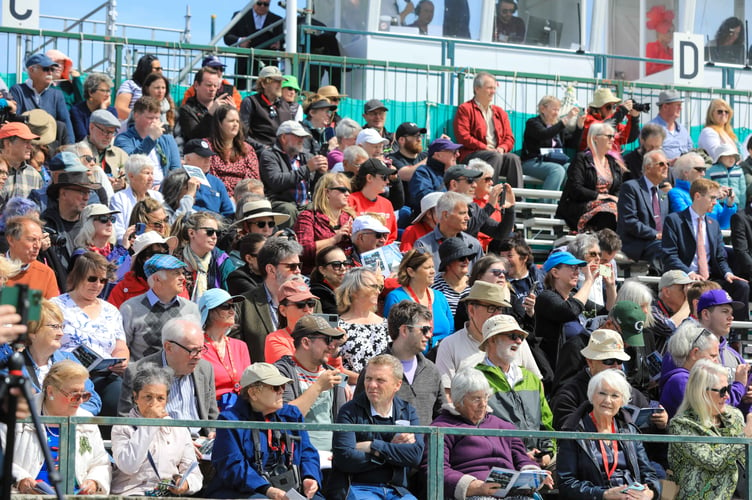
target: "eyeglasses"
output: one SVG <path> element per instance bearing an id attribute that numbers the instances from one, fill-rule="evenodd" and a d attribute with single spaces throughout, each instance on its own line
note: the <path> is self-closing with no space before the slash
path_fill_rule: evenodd
<path id="1" fill-rule="evenodd" d="M 481 404 L 481 403 L 485 404 L 488 402 L 489 398 L 488 396 L 465 396 L 465 398 L 469 403 L 474 405 Z"/>
<path id="2" fill-rule="evenodd" d="M 268 2 L 256 2 L 256 5 L 264 7 L 269 7 L 270 5 L 270 3 Z"/>
<path id="3" fill-rule="evenodd" d="M 112 90 L 109 88 L 100 88 L 96 89 L 96 92 L 99 92 L 107 94 L 111 94 Z"/>
<path id="4" fill-rule="evenodd" d="M 205 227 L 201 227 L 197 229 L 204 230 L 206 234 L 208 237 L 212 237 L 219 234 L 219 230 L 215 228 Z"/>
<path id="5" fill-rule="evenodd" d="M 105 135 L 110 135 L 114 136 L 116 133 L 116 128 L 106 128 L 95 124 L 94 127 L 95 128 L 101 133 Z"/>
<path id="6" fill-rule="evenodd" d="M 319 335 L 313 336 L 306 336 L 311 340 L 320 339 L 324 341 L 328 347 L 330 345 L 337 340 L 339 340 L 339 338 L 332 337 L 330 336 Z"/>
<path id="7" fill-rule="evenodd" d="M 90 155 L 81 155 L 79 158 L 84 161 L 88 163 L 92 163 L 96 162 L 96 158 L 94 156 Z"/>
<path id="8" fill-rule="evenodd" d="M 706 329 L 702 329 L 702 331 L 696 336 L 691 345 L 691 348 L 694 348 L 696 344 L 703 336 L 707 336 L 711 335 L 711 332 Z"/>
<path id="9" fill-rule="evenodd" d="M 506 278 L 508 274 L 509 273 L 505 270 L 499 269 L 490 269 L 487 271 L 491 273 L 496 277 L 502 277 Z"/>
<path id="10" fill-rule="evenodd" d="M 0 177 L 9 177 L 9 171 L 7 170 L 0 170 Z"/>
<path id="11" fill-rule="evenodd" d="M 352 191 L 346 187 L 342 186 L 335 186 L 337 187 L 332 187 L 327 189 L 337 191 L 344 194 L 348 194 Z"/>
<path id="12" fill-rule="evenodd" d="M 96 216 L 92 219 L 103 224 L 111 223 L 115 223 L 116 219 L 115 215 L 98 215 L 100 216 Z"/>
<path id="13" fill-rule="evenodd" d="M 377 239 L 381 240 L 382 239 L 387 239 L 389 234 L 390 233 L 378 233 L 374 231 L 370 231 L 365 234 L 369 234 L 373 236 Z"/>
<path id="14" fill-rule="evenodd" d="M 429 325 L 418 326 L 412 325 L 405 325 L 409 328 L 413 330 L 419 330 L 423 336 L 426 336 L 432 333 L 433 327 Z"/>
<path id="15" fill-rule="evenodd" d="M 102 284 L 107 284 L 109 280 L 105 277 L 106 278 L 100 278 L 96 276 L 88 276 L 85 280 L 89 283 L 95 283 L 98 281 Z"/>
<path id="16" fill-rule="evenodd" d="M 615 134 L 598 134 L 599 136 L 606 137 L 610 140 L 614 140 L 615 136 Z"/>
<path id="17" fill-rule="evenodd" d="M 485 304 L 478 302 L 472 302 L 471 304 L 477 307 L 486 309 L 487 313 L 492 314 L 496 314 L 502 312 L 503 308 L 503 306 L 501 306 L 493 304 Z"/>
<path id="18" fill-rule="evenodd" d="M 493 182 L 493 177 L 484 177 L 483 180 L 484 182 L 489 183 Z"/>
<path id="19" fill-rule="evenodd" d="M 330 266 L 334 269 L 338 270 L 343 268 L 344 267 L 349 267 L 347 262 L 345 261 L 332 261 L 325 264 L 324 263 L 324 267 L 329 266 Z"/>
<path id="20" fill-rule="evenodd" d="M 232 302 L 228 302 L 215 307 L 215 309 L 223 310 L 226 311 L 234 309 L 234 305 Z"/>
<path id="21" fill-rule="evenodd" d="M 511 341 L 524 340 L 525 340 L 527 336 L 522 334 L 516 333 L 502 333 L 499 335 L 502 335 L 508 337 Z"/>
<path id="22" fill-rule="evenodd" d="M 303 269 L 301 263 L 297 262 L 298 263 L 279 263 L 278 266 L 282 266 L 286 267 L 289 271 L 295 271 L 299 269 Z"/>
<path id="23" fill-rule="evenodd" d="M 668 163 L 663 161 L 653 162 L 654 167 L 655 166 L 664 167 L 668 167 Z"/>
<path id="24" fill-rule="evenodd" d="M 703 167 L 705 166 L 701 167 L 693 167 L 694 170 L 701 173 L 705 173 L 707 169 L 707 167 Z"/>
<path id="25" fill-rule="evenodd" d="M 46 324 L 45 326 L 54 330 L 58 330 L 62 331 L 64 326 L 63 324 Z"/>
<path id="26" fill-rule="evenodd" d="M 309 308 L 311 309 L 315 308 L 316 302 L 316 301 L 312 299 L 310 300 L 309 300 L 294 302 L 289 303 L 288 305 L 292 305 L 299 309 Z"/>
<path id="27" fill-rule="evenodd" d="M 276 225 L 274 221 L 251 221 L 251 225 L 252 224 L 256 225 L 259 229 L 263 229 L 267 227 L 271 229 L 273 229 Z"/>
<path id="28" fill-rule="evenodd" d="M 197 358 L 204 354 L 208 350 L 205 344 L 198 348 L 190 349 L 184 346 L 177 341 L 169 340 L 169 342 L 179 347 L 189 354 L 189 356 L 193 358 Z"/>
<path id="29" fill-rule="evenodd" d="M 714 111 L 716 112 L 714 113 L 719 114 L 730 114 L 730 110 L 722 109 L 718 109 Z"/>
<path id="30" fill-rule="evenodd" d="M 67 392 L 60 389 L 56 389 L 71 402 L 76 403 L 81 402 L 85 402 L 89 401 L 92 395 L 91 393 L 86 391 L 82 392 Z"/>
<path id="31" fill-rule="evenodd" d="M 365 286 L 372 289 L 373 290 L 380 292 L 384 289 L 383 285 L 379 284 L 371 283 L 373 284 L 366 284 Z"/>
<path id="32" fill-rule="evenodd" d="M 608 358 L 610 359 L 601 360 L 600 362 L 605 365 L 607 366 L 611 366 L 618 365 L 622 364 L 622 361 L 614 358 Z"/>
<path id="33" fill-rule="evenodd" d="M 719 388 L 706 388 L 707 391 L 709 391 L 717 393 L 721 398 L 725 398 L 726 396 L 730 394 L 732 385 L 730 385 Z"/>
<path id="34" fill-rule="evenodd" d="M 163 218 L 165 219 L 154 221 L 148 221 L 147 224 L 156 228 L 161 229 L 167 226 L 169 222 L 169 218 Z"/>

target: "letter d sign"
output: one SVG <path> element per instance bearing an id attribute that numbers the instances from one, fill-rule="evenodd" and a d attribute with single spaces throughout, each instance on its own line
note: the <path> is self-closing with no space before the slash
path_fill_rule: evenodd
<path id="1" fill-rule="evenodd" d="M 34 29 L 39 29 L 39 0 L 2 0 L 2 27 Z"/>
<path id="2" fill-rule="evenodd" d="M 702 35 L 697 35 L 675 32 L 673 41 L 674 51 L 674 83 L 685 85 L 702 85 L 704 78 L 704 41 Z"/>

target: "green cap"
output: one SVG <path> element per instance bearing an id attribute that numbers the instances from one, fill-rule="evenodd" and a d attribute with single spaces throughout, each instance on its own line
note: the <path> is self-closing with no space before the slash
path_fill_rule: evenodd
<path id="1" fill-rule="evenodd" d="M 646 316 L 644 312 L 640 306 L 634 302 L 630 301 L 619 301 L 610 311 L 609 316 L 620 328 L 622 337 L 625 343 L 630 346 L 639 347 L 645 346 L 643 335 L 643 329 Z"/>
<path id="2" fill-rule="evenodd" d="M 292 88 L 298 92 L 302 92 L 299 86 L 298 81 L 296 77 L 291 75 L 285 75 L 283 81 L 281 85 L 282 88 Z"/>

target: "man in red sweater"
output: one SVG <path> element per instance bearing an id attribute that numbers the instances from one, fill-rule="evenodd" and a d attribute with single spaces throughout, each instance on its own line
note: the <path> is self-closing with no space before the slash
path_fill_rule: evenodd
<path id="1" fill-rule="evenodd" d="M 473 84 L 474 98 L 459 106 L 454 121 L 455 139 L 463 146 L 460 152 L 459 163 L 467 163 L 470 159 L 479 158 L 491 164 L 494 169 L 494 183 L 498 182 L 499 175 L 506 177 L 506 182 L 513 187 L 523 187 L 523 176 L 520 158 L 512 152 L 515 141 L 507 114 L 502 108 L 492 104 L 497 86 L 496 79 L 490 73 L 480 72 L 475 78 Z"/>

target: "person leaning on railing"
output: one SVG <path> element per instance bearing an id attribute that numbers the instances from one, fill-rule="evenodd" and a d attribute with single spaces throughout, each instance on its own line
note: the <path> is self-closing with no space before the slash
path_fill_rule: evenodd
<path id="1" fill-rule="evenodd" d="M 734 436 L 752 438 L 752 414 L 747 414 L 746 421 L 739 410 L 727 404 L 730 390 L 727 369 L 711 360 L 699 360 L 692 368 L 681 405 L 676 415 L 669 424 L 669 434 L 687 436 L 729 437 Z M 679 489 L 677 498 L 687 499 L 718 498 L 729 499 L 733 496 L 738 477 L 737 461 L 744 461 L 745 449 L 744 445 L 674 442 L 669 444 L 668 461 Z"/>

